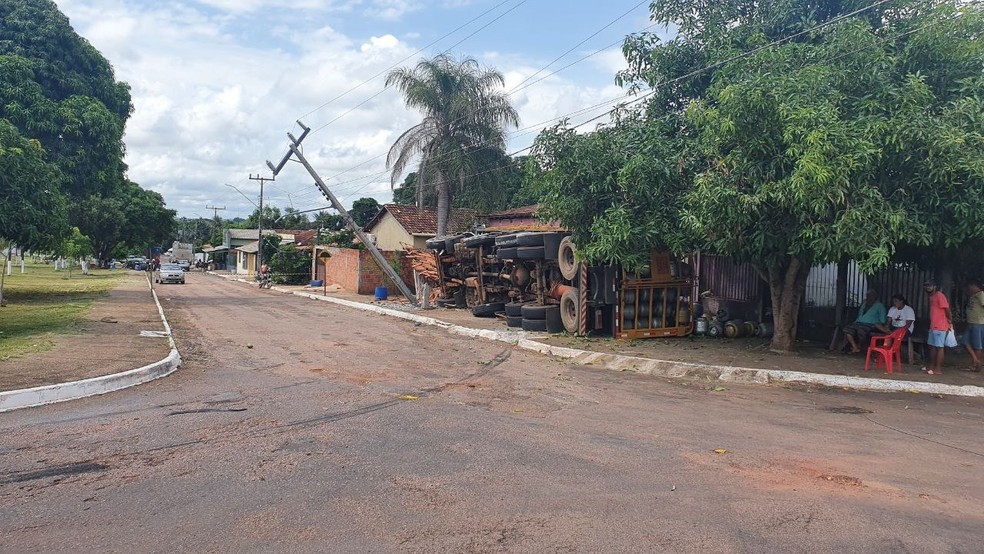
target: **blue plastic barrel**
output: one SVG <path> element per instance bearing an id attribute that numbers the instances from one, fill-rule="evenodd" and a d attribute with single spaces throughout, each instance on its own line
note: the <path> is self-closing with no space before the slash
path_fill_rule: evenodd
<path id="1" fill-rule="evenodd" d="M 375 289 L 375 300 L 380 301 L 387 300 L 388 296 L 388 291 L 387 287 L 383 286 L 377 286 Z"/>
<path id="2" fill-rule="evenodd" d="M 323 286 L 324 282 L 323 280 L 319 279 L 315 280 L 311 280 L 310 283 L 310 287 L 315 288 L 319 288 Z"/>

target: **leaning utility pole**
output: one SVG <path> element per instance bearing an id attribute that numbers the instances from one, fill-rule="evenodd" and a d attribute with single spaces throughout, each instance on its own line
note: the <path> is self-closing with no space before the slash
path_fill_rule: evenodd
<path id="1" fill-rule="evenodd" d="M 214 212 L 214 219 L 218 219 L 218 211 L 222 211 L 227 209 L 224 207 L 210 206 L 206 205 L 206 209 L 209 210 L 213 210 Z"/>
<path id="2" fill-rule="evenodd" d="M 273 178 L 269 178 L 261 177 L 258 173 L 256 176 L 250 174 L 249 179 L 260 182 L 260 187 L 258 222 L 258 243 L 257 262 L 255 271 L 258 272 L 263 263 L 263 240 L 262 236 L 263 230 L 263 193 L 265 181 L 275 181 L 276 173 Z"/>
<path id="3" fill-rule="evenodd" d="M 314 179 L 316 184 L 335 209 L 368 250 L 381 269 L 413 306 L 417 305 L 416 297 L 406 284 L 391 266 L 376 246 L 355 222 L 347 211 L 329 189 L 322 178 L 306 159 L 300 148 L 301 144 L 310 132 L 310 128 L 297 121 L 303 132 L 299 138 L 295 138 L 292 134 L 288 133 L 290 151 L 284 157 L 277 166 L 267 160 L 267 164 L 275 178 L 293 155 L 294 155 Z"/>

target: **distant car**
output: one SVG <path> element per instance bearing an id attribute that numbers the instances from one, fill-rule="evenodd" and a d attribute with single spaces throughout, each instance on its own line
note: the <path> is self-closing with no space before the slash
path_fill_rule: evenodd
<path id="1" fill-rule="evenodd" d="M 180 266 L 183 271 L 189 271 L 191 266 L 190 261 L 186 260 L 179 260 L 175 263 L 179 266 Z"/>
<path id="2" fill-rule="evenodd" d="M 185 284 L 185 278 L 184 271 L 178 264 L 162 264 L 157 272 L 155 279 L 155 281 L 162 284 L 167 283 L 176 283 Z"/>
<path id="3" fill-rule="evenodd" d="M 139 266 L 145 266 L 148 261 L 146 258 L 132 256 L 127 258 L 125 263 L 127 268 L 141 270 L 144 268 Z"/>

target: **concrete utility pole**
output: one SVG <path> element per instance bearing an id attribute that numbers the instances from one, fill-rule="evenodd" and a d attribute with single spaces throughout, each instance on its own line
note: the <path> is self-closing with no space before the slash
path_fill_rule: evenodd
<path id="1" fill-rule="evenodd" d="M 226 207 L 208 206 L 207 204 L 205 208 L 208 210 L 212 210 L 214 211 L 214 215 L 213 219 L 218 219 L 218 211 L 226 210 Z"/>
<path id="2" fill-rule="evenodd" d="M 258 229 L 259 233 L 258 240 L 257 262 L 255 270 L 258 272 L 263 263 L 262 239 L 263 225 L 263 194 L 265 181 L 275 181 L 275 175 L 271 178 L 262 177 L 258 174 L 255 176 L 250 173 L 249 180 L 260 181 L 260 189 L 259 204 L 258 208 L 259 212 L 258 221 Z"/>
<path id="3" fill-rule="evenodd" d="M 391 266 L 376 246 L 356 223 L 327 186 L 325 182 L 304 156 L 300 148 L 303 141 L 310 132 L 310 128 L 298 121 L 298 125 L 304 130 L 299 139 L 288 133 L 290 150 L 276 167 L 272 162 L 268 161 L 268 166 L 276 177 L 293 155 L 302 164 L 312 177 L 319 188 L 349 227 L 366 247 L 380 268 L 398 288 L 412 305 L 418 305 L 416 297 L 402 279 Z"/>

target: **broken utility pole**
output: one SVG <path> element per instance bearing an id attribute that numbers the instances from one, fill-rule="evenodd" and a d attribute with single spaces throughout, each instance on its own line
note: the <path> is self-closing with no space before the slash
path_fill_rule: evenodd
<path id="1" fill-rule="evenodd" d="M 272 162 L 266 161 L 275 178 L 293 155 L 299 160 L 315 181 L 315 183 L 349 227 L 366 247 L 380 268 L 413 306 L 417 305 L 416 297 L 403 280 L 391 266 L 382 254 L 358 224 L 357 225 L 348 212 L 329 189 L 321 177 L 304 156 L 300 148 L 301 144 L 310 132 L 310 128 L 297 120 L 297 124 L 304 130 L 299 139 L 288 133 L 290 150 L 276 167 Z"/>

